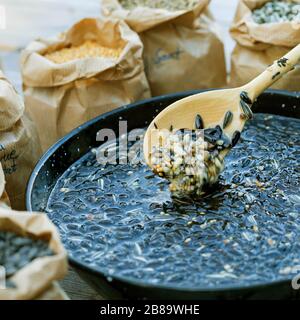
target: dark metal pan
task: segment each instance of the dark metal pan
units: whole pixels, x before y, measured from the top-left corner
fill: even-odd
[[[32,211],[44,211],[50,194],[58,178],[76,161],[90,150],[100,144],[95,138],[98,131],[102,128],[110,128],[117,132],[119,117],[128,121],[128,130],[145,127],[145,122],[149,123],[158,112],[177,100],[198,92],[192,92],[178,93],[154,98],[125,106],[100,116],[82,125],[61,139],[47,151],[37,164],[30,178],[27,189],[27,210]],[[245,299],[262,298],[285,298],[298,297],[300,292],[292,289],[290,277],[283,281],[269,283],[267,278],[263,283],[255,286],[212,289],[203,288],[183,289],[172,288],[171,286],[150,285],[138,280],[134,281],[123,277],[114,276],[108,280],[101,270],[90,267],[82,261],[75,258],[70,258],[70,262],[85,280],[91,283],[105,298],[120,298],[181,299],[198,299],[241,298]],[[282,91],[270,91],[260,96],[253,106],[254,112],[260,112],[287,116],[296,118],[300,118],[299,93],[293,93]]]

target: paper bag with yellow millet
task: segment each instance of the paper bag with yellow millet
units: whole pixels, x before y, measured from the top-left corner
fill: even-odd
[[[158,1],[101,0],[102,13],[106,16],[119,18],[127,22],[130,27],[138,33],[144,45],[144,60],[146,73],[153,96],[175,92],[196,89],[218,87],[223,87],[226,83],[226,71],[223,44],[218,34],[216,24],[208,9],[210,0],[196,0],[177,2],[165,1],[158,5]]]
[[[25,191],[27,181],[35,165],[41,154],[41,148],[37,133],[36,128],[30,119],[24,113],[24,104],[22,99],[17,93],[11,83],[5,78],[4,74],[0,70],[0,104],[1,108],[0,117],[0,159],[4,173],[6,182],[5,188],[10,199],[11,204],[14,209],[25,209]]]
[[[230,86],[234,87],[243,85],[257,76],[276,60],[284,55],[295,46],[300,43],[300,23],[294,21],[267,23],[259,24],[255,22],[252,16],[253,10],[260,8],[269,0],[240,0],[237,9],[235,17],[230,30],[233,39],[237,42],[231,57],[231,65]],[[274,84],[272,88],[296,91],[300,90],[300,69],[297,65],[294,70],[290,72]],[[295,0],[294,2],[300,3],[300,0]]]
[[[45,214],[40,214],[12,211],[14,210],[0,208],[0,243],[1,247],[0,258],[0,300],[16,300],[33,299],[42,297],[47,298],[46,292],[53,291],[53,281],[61,279],[67,273],[67,264],[66,253],[60,241],[58,233],[55,227],[49,220]],[[61,296],[54,295],[57,299],[61,299]]]
[[[150,97],[149,85],[145,75],[142,54],[143,46],[137,34],[133,31],[122,21],[94,19],[88,18],[80,21],[73,26],[65,33],[54,39],[40,39],[30,44],[22,53],[21,66],[26,108],[38,127],[39,134],[44,150],[71,130],[90,119],[121,106]]]

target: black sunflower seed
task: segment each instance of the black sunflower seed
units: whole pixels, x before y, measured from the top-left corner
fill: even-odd
[[[183,128],[178,130],[174,133],[178,135],[182,135],[186,132],[190,130],[188,129]]]
[[[53,255],[53,251],[48,248],[48,243],[43,241],[17,235],[13,233],[9,232],[0,231],[0,264],[5,268],[6,274],[6,278],[13,276],[16,272],[24,267],[32,261],[37,258],[46,256]]]
[[[248,104],[252,105],[252,101],[249,97],[247,92],[246,91],[242,91],[240,95],[241,100]]]
[[[224,118],[223,125],[223,129],[224,129],[229,125],[231,124],[233,117],[233,113],[231,111],[227,111]]]
[[[208,128],[204,130],[204,140],[212,144],[216,144],[216,141],[221,139],[222,137],[223,131],[219,125],[214,128]]]
[[[215,127],[217,131],[221,134],[223,133],[223,132],[222,128],[218,125]]]
[[[235,131],[233,134],[231,144],[232,148],[233,147],[237,144],[240,138],[241,134],[239,131]]]
[[[242,100],[241,99],[240,104],[244,114],[246,115],[248,119],[252,119],[253,118],[253,114],[248,104],[246,103]]]
[[[272,81],[273,80],[280,75],[280,72],[275,73],[272,77]]]
[[[198,114],[197,113],[195,120],[195,128],[198,129],[204,129],[204,125],[202,117]]]
[[[281,67],[286,67],[288,59],[284,57],[280,59],[277,61],[278,66]]]

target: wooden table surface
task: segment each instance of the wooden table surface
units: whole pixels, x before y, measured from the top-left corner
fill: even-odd
[[[65,30],[75,22],[84,17],[96,17],[100,10],[100,0],[66,0],[62,1],[56,0],[1,0],[0,5],[0,66],[4,71],[7,76],[14,84],[19,92],[21,92],[22,84],[19,69],[19,59],[20,51],[32,40],[39,37],[46,37],[51,36]],[[233,18],[236,6],[238,0],[211,0],[211,9],[219,25],[225,45],[227,64],[227,68],[229,69],[230,54],[234,45],[228,33],[229,26]],[[61,285],[71,299],[86,299],[99,300],[105,298],[98,295],[91,287],[81,280],[71,267],[69,274],[61,283]],[[5,11],[5,21],[2,19]]]

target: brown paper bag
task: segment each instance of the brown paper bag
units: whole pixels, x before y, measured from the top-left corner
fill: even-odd
[[[255,23],[252,18],[252,10],[259,8],[269,0],[240,0],[238,4],[237,11],[230,31],[233,38],[237,43],[231,58],[231,67],[230,86],[241,86],[248,82],[265,70],[272,63],[300,43],[300,23],[292,22],[288,22],[261,24]],[[295,91],[300,90],[300,68],[298,64],[296,68],[274,84],[272,88],[290,90]],[[293,1],[300,3],[300,0]]]
[[[0,208],[0,231],[6,231],[13,232],[19,235],[32,237],[36,239],[40,239],[48,242],[50,247],[54,253],[54,255],[35,259],[30,263],[20,270],[9,279],[15,288],[0,289],[0,300],[17,300],[32,299],[38,297],[49,289],[53,281],[61,279],[67,273],[67,262],[66,253],[60,241],[58,233],[54,225],[49,220],[45,214],[39,214],[13,211],[9,209],[4,209]]]
[[[25,194],[26,184],[31,173],[35,165],[41,154],[40,144],[34,124],[28,118],[24,113],[24,103],[11,84],[0,70],[0,103],[1,107],[0,118],[0,158],[5,177],[6,183],[5,188],[10,199],[13,209],[25,209]]]
[[[11,207],[10,201],[8,196],[5,190],[5,179],[1,163],[0,164],[0,208],[5,208],[7,209]]]
[[[102,13],[107,16],[112,16],[125,20],[132,29],[139,33],[144,45],[144,60],[146,73],[151,89],[152,95],[160,95],[175,92],[196,89],[218,87],[223,87],[226,83],[226,70],[223,44],[217,32],[215,22],[208,10],[208,5],[211,0],[199,0],[197,5],[193,9],[177,11],[170,11],[166,9],[156,9],[144,7],[137,7],[131,10],[127,10],[121,6],[117,0],[102,0]]]
[[[77,23],[65,33],[54,39],[40,39],[30,44],[22,53],[21,64],[26,108],[34,121],[37,125],[42,145],[44,150],[71,130],[90,119],[120,106],[150,97],[150,89],[144,71],[142,56],[143,46],[137,34],[131,30],[123,21],[84,19]],[[47,59],[42,55],[71,45],[77,46],[88,40],[92,40],[106,47],[113,48],[124,47],[118,59],[109,59],[100,57],[79,59],[57,64]]]
[[[53,282],[48,289],[47,289],[40,295],[35,298],[35,300],[70,300],[70,298],[68,296],[59,285],[57,282]]]

